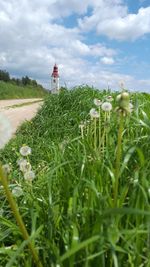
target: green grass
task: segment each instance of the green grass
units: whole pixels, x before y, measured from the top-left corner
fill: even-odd
[[[118,177],[119,181],[116,202],[115,197],[116,163],[117,155],[118,134],[120,122],[119,115],[115,110],[117,105],[116,101],[112,102],[113,110],[110,115],[110,120],[101,110],[101,149],[99,142],[99,123],[90,120],[89,113],[90,109],[94,107],[93,98],[106,99],[107,91],[97,91],[87,87],[76,89],[70,92],[66,91],[62,92],[58,95],[49,95],[41,109],[32,121],[24,123],[18,131],[16,138],[11,140],[1,153],[0,158],[3,164],[11,162],[13,169],[8,178],[11,190],[17,184],[21,185],[24,195],[16,199],[21,214],[33,243],[36,247],[44,267],[50,266],[79,267],[91,267],[100,266],[104,267],[131,266],[150,266],[150,187],[150,152],[149,148],[150,142],[150,124],[149,120],[150,112],[149,102],[150,96],[146,94],[135,93],[129,96],[134,106],[134,111],[130,115],[123,117],[123,130],[121,146],[121,152]],[[27,267],[35,266],[26,243],[22,237],[7,201],[2,186],[0,192],[0,205],[3,213],[0,219],[0,266]],[[32,153],[29,158],[36,177],[32,184],[26,182],[16,163],[19,156],[19,149],[24,143],[32,147]],[[80,122],[85,120],[89,121],[84,131],[84,138],[82,138],[79,127]],[[115,98],[117,93],[110,94]]]
[[[37,87],[29,86],[18,86],[8,82],[7,83],[2,81],[0,81],[0,100],[7,99],[11,99],[28,98],[39,98],[44,97],[47,93],[47,91],[38,86]]]

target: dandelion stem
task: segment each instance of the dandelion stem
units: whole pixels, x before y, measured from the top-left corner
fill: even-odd
[[[106,143],[105,144],[106,139],[105,141],[106,137],[106,129],[107,125],[106,127],[107,121],[107,112],[105,112],[104,119],[104,127],[102,140],[103,142],[102,141],[102,146],[103,158],[104,156],[105,149],[105,145]]]
[[[97,137],[96,134],[96,129],[97,131],[96,127],[97,123],[96,118],[94,118],[94,148],[96,152],[97,139],[95,138]]]
[[[115,172],[115,176],[114,193],[114,206],[118,205],[117,204],[118,192],[119,181],[120,165],[122,153],[122,142],[123,126],[123,113],[121,113],[120,116],[120,123],[118,133],[118,140],[117,144],[116,159]]]
[[[81,128],[81,136],[83,140],[84,138],[84,131],[82,126]]]
[[[99,148],[101,154],[101,114],[100,105],[99,107]]]
[[[106,142],[105,140],[106,146],[105,144],[106,148],[106,152],[107,152],[108,144],[108,118],[109,116],[107,111],[106,116],[106,137],[105,138]]]
[[[15,218],[18,224],[23,237],[25,240],[29,240],[29,235],[27,231],[21,216],[19,212],[18,206],[17,205],[13,197],[8,185],[7,178],[4,174],[2,168],[1,163],[0,165],[0,180],[4,188],[7,199],[13,212]],[[37,251],[35,249],[30,240],[28,243],[28,246],[32,254],[34,260],[38,267],[43,267],[43,266],[38,257]]]

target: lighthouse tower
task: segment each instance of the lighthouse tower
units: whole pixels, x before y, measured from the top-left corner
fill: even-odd
[[[55,94],[59,93],[59,77],[58,68],[56,64],[55,64],[53,68],[53,71],[51,77],[51,91],[54,95]]]

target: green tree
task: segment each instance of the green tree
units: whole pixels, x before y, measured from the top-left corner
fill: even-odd
[[[9,73],[5,70],[0,70],[0,80],[7,82],[10,81],[10,77]]]
[[[24,86],[32,84],[31,83],[31,81],[29,77],[27,76],[23,77],[22,78],[22,83]]]

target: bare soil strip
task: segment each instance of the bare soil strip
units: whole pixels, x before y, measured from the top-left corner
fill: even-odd
[[[25,102],[24,101],[24,100],[19,100],[22,102],[11,100],[7,100],[7,104],[6,102],[2,102],[5,100],[0,101],[0,112],[6,116],[10,122],[12,129],[12,133],[14,134],[19,126],[25,121],[27,120],[31,120],[36,114],[38,110],[41,106],[43,103],[44,102],[32,103],[32,101],[36,101],[33,98],[30,105],[25,105],[18,107],[14,107],[10,108],[11,104],[12,106],[16,104],[18,104],[17,105],[22,103],[28,102],[30,101],[26,99],[25,98]],[[9,106],[9,110],[5,108]]]

